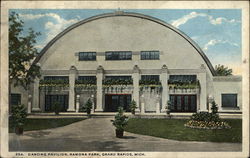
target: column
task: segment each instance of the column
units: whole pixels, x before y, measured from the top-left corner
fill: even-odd
[[[76,95],[76,112],[78,113],[79,112],[80,102],[80,95],[78,95],[80,94]]]
[[[94,113],[95,111],[95,106],[94,95],[92,93],[91,98],[92,106],[91,113]]]
[[[162,101],[161,112],[165,112],[166,110],[167,102],[169,99],[169,95],[168,80],[169,76],[168,73],[168,69],[166,65],[163,65],[161,71],[160,80],[161,78],[162,90]]]
[[[140,111],[139,108],[140,103],[139,100],[139,68],[136,64],[133,69],[133,99],[136,103],[138,108],[134,111],[138,112]]]
[[[144,114],[145,112],[145,104],[144,101],[145,103],[144,96],[145,95],[142,95],[141,98],[141,114]]]
[[[102,85],[104,70],[102,66],[100,64],[97,69],[97,75],[96,73],[97,81],[97,103],[95,111],[98,112],[102,112],[103,110],[103,96]]]
[[[39,78],[35,78],[33,85],[33,91],[32,106],[32,111],[35,111],[33,112],[37,111],[41,111],[40,107],[39,106],[39,83],[40,79]]]
[[[32,95],[29,94],[28,97],[28,104],[27,113],[30,114],[31,113],[32,99]]]
[[[67,111],[75,111],[75,88],[74,90],[75,86],[76,72],[77,71],[75,67],[76,66],[71,66],[69,74],[69,103]]]
[[[199,107],[200,111],[208,111],[207,108],[207,90],[206,75],[206,69],[204,65],[202,63],[200,70],[201,68],[201,72],[197,75],[197,79],[199,80],[200,86],[200,93],[199,97],[200,95]]]
[[[161,96],[157,95],[156,100],[156,113],[159,114],[160,112],[160,97]]]

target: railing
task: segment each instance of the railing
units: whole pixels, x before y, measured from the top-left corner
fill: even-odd
[[[51,91],[64,91],[69,89],[69,80],[40,80],[39,85],[39,89],[41,90],[50,92]]]
[[[200,84],[198,80],[194,81],[170,81],[169,79],[168,83],[169,91],[170,95],[171,93],[174,94],[188,94],[199,93],[200,89]]]

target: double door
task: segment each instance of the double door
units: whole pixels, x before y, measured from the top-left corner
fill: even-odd
[[[171,109],[172,112],[196,112],[197,106],[197,99],[196,95],[170,95],[170,100],[172,104]]]
[[[58,103],[60,107],[60,111],[62,112],[66,112],[68,108],[68,95],[45,95],[45,111],[47,112],[51,112],[53,111],[53,107],[56,102]]]
[[[114,95],[110,94],[106,94],[105,97],[105,107],[104,111],[107,112],[117,112],[118,107],[123,107],[124,111],[128,112],[130,111],[129,109],[129,105],[131,102],[131,95],[129,94]]]

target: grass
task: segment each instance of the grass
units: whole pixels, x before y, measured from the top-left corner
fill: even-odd
[[[45,129],[49,129],[64,126],[83,120],[85,119],[83,118],[52,118],[36,119],[28,118],[24,126],[24,131],[40,130]],[[9,129],[9,133],[13,133],[14,131],[13,125],[12,124],[10,120]]]
[[[138,134],[147,135],[164,138],[177,140],[184,141],[198,141],[221,142],[229,142],[238,143],[242,142],[242,120],[240,119],[227,119],[223,121],[225,121],[229,123],[229,125],[233,128],[229,129],[213,130],[198,129],[194,129],[186,127],[184,127],[184,125],[187,121],[188,120],[172,119],[144,119],[133,118],[129,119],[129,121],[127,127],[126,125],[125,131]]]

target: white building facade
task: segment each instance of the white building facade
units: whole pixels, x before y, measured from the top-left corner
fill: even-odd
[[[29,90],[25,91],[18,87],[12,87],[11,100],[12,104],[22,103],[28,106],[28,112],[34,112],[38,111],[45,112],[50,112],[54,103],[59,102],[61,107],[61,111],[79,112],[80,107],[90,98],[94,104],[93,112],[115,112],[120,105],[128,112],[131,100],[135,100],[138,106],[137,113],[163,113],[169,100],[171,103],[171,112],[189,112],[208,111],[211,100],[213,100],[218,104],[219,112],[227,112],[240,113],[242,108],[242,81],[241,76],[216,76],[214,69],[209,60],[198,46],[186,35],[172,26],[158,19],[141,14],[124,12],[119,12],[104,14],[92,17],[79,22],[71,26],[56,36],[41,52],[34,62],[34,64],[40,64],[42,77],[36,80]]]

